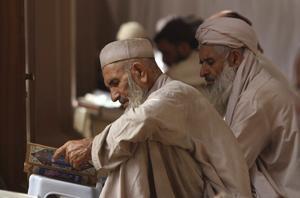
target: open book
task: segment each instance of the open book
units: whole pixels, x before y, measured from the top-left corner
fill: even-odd
[[[26,158],[24,165],[24,171],[30,174],[36,174],[60,180],[86,185],[94,185],[97,181],[97,174],[91,162],[88,162],[79,169],[74,168],[69,164],[64,161],[64,156],[61,156],[57,161],[52,161],[52,157],[56,149],[56,148],[46,146],[38,144],[31,143],[27,143],[27,147]]]

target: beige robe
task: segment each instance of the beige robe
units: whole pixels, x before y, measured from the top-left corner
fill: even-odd
[[[204,78],[201,78],[200,75],[201,66],[199,63],[198,51],[193,51],[192,52],[187,59],[183,60],[178,63],[171,66],[167,71],[167,75],[171,77],[173,79],[181,81],[194,87],[200,91],[201,87],[205,84],[205,82]]]
[[[279,197],[295,198],[300,197],[300,136],[297,121],[296,103],[295,96],[273,66],[261,55],[254,56],[252,52],[246,50],[244,56],[244,61],[238,70],[234,83],[233,92],[230,98],[225,118],[238,140],[244,152],[250,170],[252,182],[259,197],[264,197],[268,198]]]
[[[95,168],[101,173],[108,176],[100,197],[110,198],[129,197],[161,197],[165,198],[172,197],[211,197],[220,192],[225,192],[234,196],[245,197],[250,197],[250,185],[247,165],[232,133],[223,120],[203,96],[195,89],[183,83],[171,79],[165,75],[161,75],[150,91],[145,102],[137,108],[128,110],[117,120],[110,125],[94,139],[92,149],[92,157]]]
[[[296,103],[300,102],[293,93],[291,87],[286,79],[281,73],[257,48],[258,44],[258,40],[254,29],[242,20],[229,17],[216,17],[205,20],[198,29],[196,37],[200,45],[224,45],[233,48],[244,48],[243,61],[239,66],[234,80],[231,94],[229,100],[225,118],[238,140],[242,148],[250,170],[252,182],[259,197],[273,198],[274,197],[284,197],[293,198],[300,197],[300,150],[299,146],[300,140],[297,120]]]

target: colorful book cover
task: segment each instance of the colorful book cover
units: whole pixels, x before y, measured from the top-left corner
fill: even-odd
[[[28,143],[27,148],[26,159],[24,168],[25,172],[37,174],[53,178],[80,184],[92,184],[96,183],[97,178],[97,174],[91,162],[88,162],[82,166],[78,169],[73,168],[72,166],[64,161],[64,156],[61,156],[58,160],[52,161],[52,157],[56,149],[56,148],[46,146],[32,143]]]

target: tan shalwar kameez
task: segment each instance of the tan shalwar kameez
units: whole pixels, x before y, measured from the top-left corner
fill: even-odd
[[[220,17],[212,20],[208,20],[198,28],[197,38],[201,44],[208,44],[224,45],[234,48],[246,47],[243,54],[243,60],[238,69],[233,84],[232,92],[229,100],[225,117],[226,122],[228,123],[242,148],[250,170],[251,178],[254,189],[257,193],[258,197],[264,197],[268,198],[279,197],[296,198],[300,197],[300,137],[296,111],[297,97],[293,93],[287,81],[271,62],[264,57],[257,49],[257,39],[254,30],[247,24],[241,20],[237,19]]]
[[[165,198],[172,197],[211,197],[222,191],[238,197],[250,197],[250,188],[247,167],[242,154],[232,133],[207,100],[195,89],[181,82],[172,80],[165,75],[161,75],[149,92],[145,102],[137,108],[128,110],[117,120],[110,125],[94,139],[92,149],[92,157],[95,168],[102,174],[107,174],[108,176],[100,197],[116,198],[123,197],[161,197]]]
[[[288,88],[273,77],[260,65],[251,68],[247,76],[240,78],[245,80],[241,83],[244,85],[236,102],[229,103],[226,120],[237,138],[244,152],[248,164],[250,168],[251,178],[257,193],[260,197],[280,197],[295,198],[300,197],[300,137],[297,121],[296,104],[295,98]],[[246,71],[245,67],[240,69]],[[237,73],[242,75],[243,71]]]

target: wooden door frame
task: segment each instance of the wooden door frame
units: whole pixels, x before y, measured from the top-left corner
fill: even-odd
[[[23,165],[26,149],[26,136],[25,91],[25,46],[24,23],[24,1],[14,0],[4,0],[0,2],[0,85],[0,165],[0,175],[3,179],[6,185],[6,189],[9,190],[24,192],[26,191],[26,178],[23,169]]]

